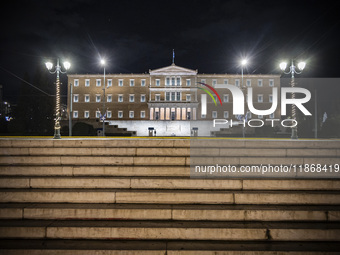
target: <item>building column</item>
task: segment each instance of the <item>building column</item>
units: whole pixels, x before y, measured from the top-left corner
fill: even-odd
[[[150,120],[153,120],[154,118],[154,109],[152,106],[150,109]]]

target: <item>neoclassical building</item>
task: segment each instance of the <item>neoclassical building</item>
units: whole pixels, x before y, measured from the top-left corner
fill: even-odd
[[[241,132],[236,128],[231,128],[227,126],[213,127],[211,123],[215,119],[232,119],[236,122],[241,117],[233,115],[233,97],[230,90],[226,89],[224,85],[232,85],[243,89],[245,95],[248,87],[253,88],[253,104],[256,109],[269,109],[272,104],[272,88],[280,88],[280,75],[272,74],[268,75],[256,74],[249,75],[229,74],[201,74],[194,70],[178,66],[174,64],[158,69],[151,70],[147,73],[139,74],[105,74],[105,98],[104,94],[104,74],[68,74],[68,112],[72,108],[71,114],[73,123],[80,122],[85,122],[100,130],[102,126],[102,117],[105,116],[106,132],[109,136],[112,129],[117,127],[132,132],[133,135],[142,136],[148,135],[149,129],[156,130],[158,136],[176,135],[177,136],[190,135],[193,128],[198,129],[198,134],[206,136],[217,135],[222,129],[228,133]],[[247,118],[265,119],[270,118],[280,119],[280,112],[279,107],[274,113],[268,116],[253,116],[248,112]]]

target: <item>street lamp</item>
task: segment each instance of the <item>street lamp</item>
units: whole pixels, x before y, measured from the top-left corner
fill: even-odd
[[[242,69],[241,75],[242,79],[241,83],[242,89],[243,90],[245,91],[245,87],[243,83],[243,72],[244,68],[248,62],[248,60],[246,59],[242,59],[241,62],[241,71]],[[244,121],[246,121],[246,117],[248,113],[246,109],[245,107],[245,109],[245,113],[243,117]],[[243,138],[245,138],[245,125],[243,125],[242,134],[243,132]],[[245,104],[245,106],[246,107],[247,104]]]
[[[57,60],[57,64],[55,67],[55,71],[51,71],[53,67],[53,63],[49,62],[47,62],[45,63],[46,67],[51,74],[57,74],[56,85],[56,113],[54,129],[54,139],[59,139],[61,138],[60,131],[61,128],[60,123],[61,116],[60,115],[60,84],[59,73],[65,74],[67,70],[69,70],[71,66],[71,64],[67,61],[66,60],[63,64],[66,71],[64,73],[61,69],[61,67],[59,64],[59,59]]]
[[[295,85],[294,80],[294,74],[301,74],[306,65],[306,63],[304,62],[299,62],[297,68],[294,66],[294,62],[292,59],[288,72],[285,72],[286,66],[287,68],[287,63],[285,62],[280,63],[280,69],[286,74],[291,74],[291,85],[292,89]],[[297,126],[293,127],[292,128],[292,132],[291,139],[298,139],[297,132]],[[296,111],[295,104],[292,104],[292,120],[293,118],[296,122]],[[292,93],[292,99],[296,98],[295,97],[295,93],[293,91]],[[299,69],[300,71],[296,70]]]
[[[105,87],[106,89],[105,80],[105,67],[106,61],[103,59],[101,59],[100,62],[104,69],[103,84],[103,105],[102,116],[101,116],[103,123],[103,136],[105,136],[105,121],[106,117],[105,100]]]

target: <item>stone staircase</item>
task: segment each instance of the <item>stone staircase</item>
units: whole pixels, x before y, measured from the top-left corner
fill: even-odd
[[[340,173],[334,171],[332,175],[309,173],[304,180],[298,173],[281,176],[274,174],[264,178],[259,174],[242,178],[210,178],[202,179],[190,178],[190,162],[202,159],[203,152],[207,155],[212,152],[209,164],[216,162],[235,164],[239,169],[242,165],[278,164],[340,164],[340,141],[241,140],[221,139],[215,140],[163,139],[118,139],[0,139],[0,254],[73,254],[128,255],[132,254],[183,255],[268,254],[272,255],[291,254],[340,254]]]

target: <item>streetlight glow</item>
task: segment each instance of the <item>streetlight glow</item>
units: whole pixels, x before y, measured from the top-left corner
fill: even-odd
[[[105,59],[101,59],[100,61],[101,65],[105,65],[106,63]]]
[[[301,70],[301,71],[305,68],[306,64],[305,62],[299,62],[298,65],[299,70]]]
[[[66,61],[62,64],[64,64],[64,68],[67,70],[69,70],[71,66],[70,62]]]
[[[280,65],[279,65],[281,70],[284,71],[286,69],[287,65],[287,63],[285,62],[281,62]]]
[[[53,64],[50,62],[46,62],[45,64],[47,69],[50,70],[53,68]]]
[[[247,59],[243,59],[241,62],[242,67],[243,66],[247,64],[248,60]]]

